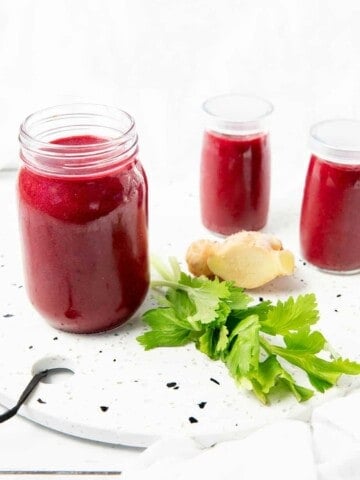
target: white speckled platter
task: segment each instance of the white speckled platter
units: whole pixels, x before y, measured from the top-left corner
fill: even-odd
[[[210,445],[220,440],[239,437],[256,428],[280,418],[308,418],[313,406],[360,386],[359,378],[343,377],[338,387],[303,404],[299,404],[291,397],[274,399],[271,407],[262,406],[251,394],[236,387],[221,364],[209,360],[191,346],[173,349],[161,349],[145,352],[135,339],[144,329],[138,316],[121,328],[105,334],[87,335],[75,335],[56,331],[45,323],[29,304],[23,285],[17,228],[13,176],[0,178],[0,370],[0,403],[8,407],[12,406],[34,373],[46,368],[62,367],[71,369],[75,374],[65,378],[59,383],[41,383],[20,410],[20,414],[47,427],[77,436],[111,443],[145,447],[162,436],[189,435],[205,445]],[[313,291],[317,294],[321,315],[321,329],[340,353],[360,361],[360,303],[358,295],[360,284],[360,276],[331,276],[317,271],[304,264],[297,254],[297,271],[294,277],[277,281],[252,293],[257,297],[274,298]],[[161,195],[151,198],[151,250],[165,258],[170,254],[183,258],[188,243],[196,238],[210,235],[201,228],[198,218],[197,199],[182,186],[173,184],[162,195],[176,199],[176,191],[182,192],[181,202],[173,204],[171,212],[164,209]],[[287,247],[297,253],[297,216],[295,208],[279,199],[278,213],[272,216],[267,230],[279,235]],[[142,308],[149,308],[149,301]]]

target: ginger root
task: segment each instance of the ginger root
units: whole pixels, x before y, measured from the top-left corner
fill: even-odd
[[[196,276],[204,275],[208,277],[217,276],[224,280],[231,280],[239,287],[250,289],[259,287],[279,276],[293,274],[295,266],[293,254],[288,250],[283,249],[281,241],[272,235],[257,232],[243,231],[230,236],[222,242],[199,240],[192,243],[187,250],[186,259],[189,271]]]

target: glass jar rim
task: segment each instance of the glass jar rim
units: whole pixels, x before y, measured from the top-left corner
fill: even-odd
[[[108,170],[114,167],[124,160],[133,156],[137,148],[137,137],[134,118],[126,112],[116,107],[106,105],[89,103],[72,103],[49,107],[35,112],[28,116],[20,126],[19,139],[21,148],[20,153],[21,158],[27,166],[43,173],[58,176],[89,175],[98,173],[102,169]],[[97,137],[97,142],[77,143],[56,143],[58,139],[74,136],[89,136]]]
[[[241,133],[246,134],[257,133],[266,130],[267,126],[267,120],[274,110],[273,104],[267,100],[259,96],[239,93],[227,93],[208,98],[202,103],[202,108],[207,118],[209,126],[215,130],[225,133]]]
[[[360,164],[360,120],[349,118],[334,118],[317,122],[310,127],[309,136],[309,147],[313,153],[327,160],[335,163],[355,165]]]
[[[94,146],[98,146],[102,144],[119,143],[119,141],[124,140],[125,136],[128,135],[135,126],[135,122],[133,117],[125,111],[119,108],[102,104],[92,103],[80,103],[61,104],[41,109],[34,112],[27,116],[20,126],[19,140],[26,139],[30,140],[39,146],[48,146],[50,142],[40,140],[27,132],[32,122],[36,122],[39,118],[42,122],[41,117],[47,114],[47,118],[64,116],[63,117],[77,116],[81,114],[97,116],[106,116],[103,114],[97,114],[93,112],[97,109],[107,110],[106,111],[115,115],[121,115],[128,119],[129,123],[129,126],[126,131],[121,132],[117,137],[111,138],[104,138],[102,142],[91,144],[87,144],[86,147]],[[61,109],[66,109],[71,108],[75,110],[78,113],[64,113],[60,114],[55,112]],[[72,145],[71,148],[81,151],[85,146],[82,145]],[[63,148],[65,150],[69,148],[69,145],[64,145],[58,144],[59,149]]]

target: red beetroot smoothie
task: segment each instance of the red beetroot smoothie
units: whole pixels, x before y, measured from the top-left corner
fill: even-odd
[[[270,183],[270,148],[268,135],[263,133],[237,136],[206,131],[204,134],[201,164],[201,179],[200,190],[202,223],[210,230],[225,235],[231,234],[242,230],[259,230],[266,224],[269,205]]]
[[[70,332],[87,333],[106,330],[124,323],[140,305],[146,294],[149,283],[147,237],[147,189],[145,172],[135,156],[115,170],[92,177],[54,177],[38,173],[25,166],[21,168],[18,181],[20,225],[23,242],[25,274],[29,297],[36,309],[56,328]],[[85,135],[59,139],[51,143],[63,145],[88,145],[103,142],[102,138]]]
[[[351,271],[360,269],[360,165],[346,165],[324,160],[312,154],[308,170],[303,200],[300,227],[300,238],[303,257],[314,265],[323,269],[341,272]]]

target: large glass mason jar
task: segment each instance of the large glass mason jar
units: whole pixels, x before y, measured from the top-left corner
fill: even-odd
[[[126,321],[139,308],[149,287],[147,187],[146,175],[138,157],[138,139],[133,118],[122,110],[100,105],[74,104],[48,108],[30,115],[20,127],[20,155],[22,162],[18,178],[19,218],[26,286],[30,300],[39,313],[54,327],[70,332],[85,333],[104,331],[118,326]]]

